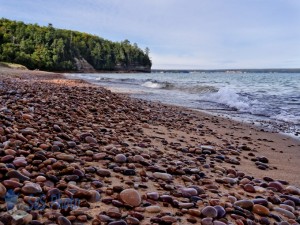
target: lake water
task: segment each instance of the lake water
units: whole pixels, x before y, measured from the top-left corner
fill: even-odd
[[[275,131],[289,134],[299,138],[300,134],[300,73],[239,73],[235,72],[217,73],[205,73],[196,72],[192,73],[169,73],[133,74],[129,73],[121,74],[67,74],[66,76],[72,78],[81,79],[123,92],[130,93],[131,96],[138,98],[182,106],[205,111],[215,114],[225,116],[242,121],[253,123]]]

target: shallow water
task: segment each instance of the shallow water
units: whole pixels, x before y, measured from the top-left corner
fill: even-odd
[[[258,124],[275,131],[290,134],[296,137],[300,135],[300,73],[235,73],[196,73],[169,73],[133,74],[129,73],[121,74],[67,74],[67,77],[74,78],[84,79],[90,82],[118,90],[130,93],[134,97],[192,108],[207,111],[211,113],[215,113],[235,119]]]

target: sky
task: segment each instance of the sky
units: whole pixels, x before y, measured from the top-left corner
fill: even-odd
[[[152,69],[221,69],[254,68],[300,68],[300,0],[50,0],[0,0],[0,17],[42,25],[52,23],[54,27],[75,30],[97,35],[109,40],[120,41],[127,39],[132,43],[136,43],[143,49],[150,47],[150,55],[153,65]]]

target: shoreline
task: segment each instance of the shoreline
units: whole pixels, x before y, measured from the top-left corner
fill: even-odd
[[[169,224],[199,224],[205,220],[207,207],[219,205],[221,211],[226,209],[227,214],[214,219],[222,223],[241,223],[247,219],[260,223],[262,216],[272,223],[276,221],[269,213],[281,216],[282,220],[294,225],[299,219],[299,209],[295,207],[292,215],[281,210],[274,210],[288,198],[283,196],[296,196],[296,205],[300,204],[300,176],[299,172],[300,142],[277,133],[265,132],[254,126],[182,107],[169,105],[132,98],[125,94],[114,93],[98,85],[81,80],[69,79],[60,74],[37,71],[19,71],[0,68],[1,118],[2,125],[0,131],[2,154],[2,164],[9,163],[15,164],[15,168],[9,167],[5,168],[8,174],[21,174],[28,177],[28,181],[19,180],[19,187],[14,190],[26,195],[25,182],[33,183],[41,187],[37,193],[47,193],[57,187],[66,198],[72,192],[85,203],[80,207],[87,207],[83,213],[63,214],[73,222],[79,221],[99,224],[107,216],[113,220],[125,219],[129,224],[130,219],[138,224],[150,224],[154,221],[159,221]],[[247,208],[251,213],[239,218],[233,206],[239,199],[252,206]],[[265,198],[263,214],[253,199],[258,198]],[[121,194],[126,192],[135,197],[134,201]],[[16,179],[2,176],[1,181],[9,179]],[[33,184],[30,190],[37,190]],[[88,214],[87,219],[81,217]],[[143,215],[138,217],[137,212]]]

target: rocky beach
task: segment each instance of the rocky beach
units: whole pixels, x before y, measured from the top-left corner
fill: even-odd
[[[38,71],[19,70],[0,68],[0,197],[0,224],[66,225],[93,224],[126,225],[145,224],[191,224],[214,225],[235,224],[239,225],[270,224],[279,224],[284,225],[300,223],[300,175],[299,171],[300,151],[300,142],[290,137],[265,131],[260,128],[200,112],[179,107],[130,98],[126,95],[114,93],[102,87],[79,80],[66,79],[63,75]]]

